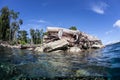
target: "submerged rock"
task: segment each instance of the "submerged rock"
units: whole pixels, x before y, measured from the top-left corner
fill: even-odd
[[[44,48],[45,47],[36,47],[34,51],[41,52],[43,52]]]
[[[81,49],[78,47],[70,47],[70,49],[68,49],[68,52],[73,53],[77,53],[81,52]]]
[[[84,76],[89,76],[91,74],[89,72],[83,69],[79,70],[78,71],[77,69],[76,74],[77,77]]]

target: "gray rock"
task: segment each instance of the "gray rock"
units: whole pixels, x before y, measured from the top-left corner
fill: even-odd
[[[95,44],[93,44],[91,48],[98,49],[99,48],[103,48],[105,46],[101,45],[97,44],[99,45]]]
[[[62,39],[60,40],[59,40],[45,44],[44,47],[44,51],[49,52],[56,50],[60,50],[66,48],[67,48],[67,47],[69,43],[66,41],[68,40]]]
[[[45,47],[36,47],[34,51],[41,52],[43,52],[44,48]]]
[[[70,50],[69,48],[68,52],[73,53],[77,53],[81,52],[81,49],[78,47],[70,47]]]

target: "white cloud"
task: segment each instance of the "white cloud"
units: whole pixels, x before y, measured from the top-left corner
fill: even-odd
[[[102,8],[95,6],[92,8],[93,11],[100,14],[104,14],[104,10]]]
[[[113,30],[110,30],[105,33],[107,35],[113,32]]]
[[[117,20],[113,25],[113,27],[119,27],[120,29],[120,20]]]
[[[38,23],[48,23],[48,22],[42,19],[38,20],[39,19],[32,19],[28,21],[31,21],[29,22]]]
[[[105,10],[108,6],[109,5],[103,2],[98,2],[100,3],[93,4],[91,8],[91,10],[95,12],[96,13],[100,14],[104,14],[105,12]]]
[[[43,20],[39,20],[36,22],[43,23],[47,23],[47,21]]]

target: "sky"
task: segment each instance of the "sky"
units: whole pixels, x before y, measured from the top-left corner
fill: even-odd
[[[72,26],[76,26],[78,30],[82,31],[97,37],[102,40],[103,44],[108,44],[108,43],[120,41],[120,4],[120,0],[0,0],[0,9],[5,6],[8,6],[12,11],[12,9],[17,12],[20,12],[19,18],[23,20],[23,25],[20,26],[20,29],[29,31],[30,28],[37,29],[44,29],[44,31],[46,30],[47,26],[58,27],[68,28]]]

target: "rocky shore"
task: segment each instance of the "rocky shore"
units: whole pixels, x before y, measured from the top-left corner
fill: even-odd
[[[44,42],[43,46],[35,48],[35,51],[40,52],[51,52],[56,51],[54,52],[64,51],[70,53],[78,53],[85,50],[92,49],[96,49],[103,48],[104,46],[101,41],[101,40],[95,37],[80,31],[76,30],[71,30],[63,28],[53,27],[47,27],[47,35],[44,36]]]
[[[76,30],[71,30],[63,28],[53,27],[47,27],[47,35],[44,35],[43,40],[43,44],[41,45],[15,45],[14,46],[4,41],[0,41],[0,46],[11,48],[25,49],[34,51],[39,52],[62,52],[75,53],[79,53],[86,50],[95,49],[103,48],[104,46],[101,41],[101,40],[95,37],[80,31]]]

